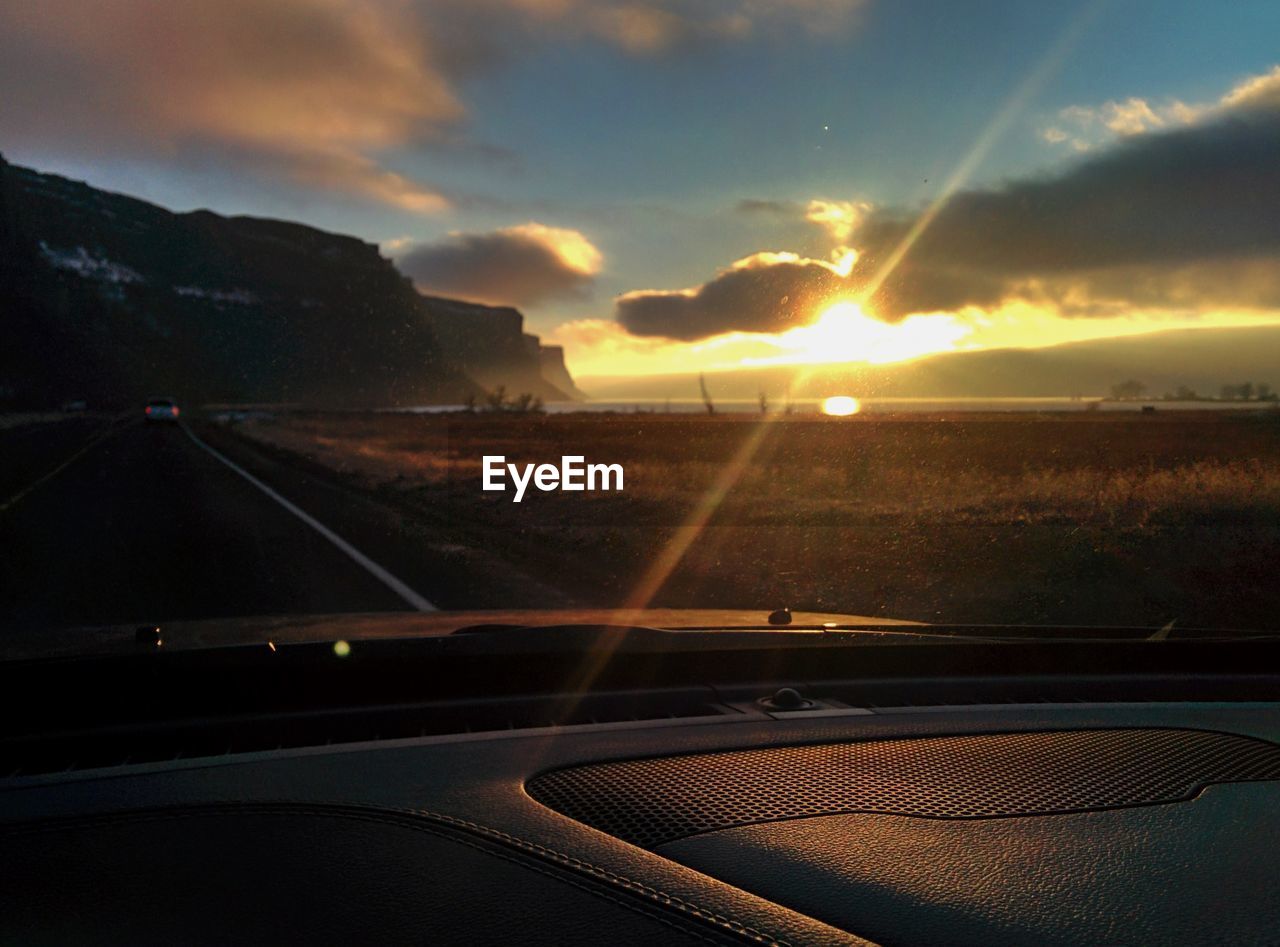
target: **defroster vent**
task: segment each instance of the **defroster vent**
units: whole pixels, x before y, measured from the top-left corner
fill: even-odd
[[[544,805],[623,840],[649,849],[683,837],[749,824],[842,813],[865,812],[954,819],[1051,814],[1188,800],[1210,783],[1280,779],[1280,746],[1244,736],[1182,729],[1112,729],[953,736],[766,748],[592,764],[542,773],[527,784],[529,794]]]

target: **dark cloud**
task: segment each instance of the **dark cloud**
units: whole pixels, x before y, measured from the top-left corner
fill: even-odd
[[[848,292],[852,284],[834,265],[789,254],[760,254],[739,262],[696,290],[681,292],[634,292],[621,297],[616,303],[616,318],[632,334],[686,340],[694,340],[729,331],[772,332],[807,323],[824,302]]]
[[[782,200],[746,198],[739,201],[734,208],[735,212],[746,215],[764,215],[788,218],[802,217],[805,212],[805,205],[799,202]]]
[[[864,214],[865,204],[741,200],[734,210],[746,215],[806,215],[811,222],[826,221],[814,209],[848,210],[852,243],[861,256],[848,278],[819,260],[759,259],[752,267],[727,269],[698,288],[677,293],[645,291],[626,295],[617,302],[616,319],[633,333],[691,340],[729,331],[773,331],[810,320],[827,302],[869,294],[867,310],[892,322],[911,314],[995,306],[1008,299],[1024,299],[1065,315],[1118,316],[1142,307],[1197,312],[1217,307],[1280,309],[1280,71],[1245,82],[1193,124],[1176,130],[1129,135],[1057,175],[1017,180],[999,188],[961,191],[947,199],[913,242],[909,236],[923,213],[881,208]],[[909,248],[895,267],[886,266],[901,245]]]
[[[1182,272],[1192,266],[1205,275],[1218,268],[1240,269],[1242,264],[1267,257],[1280,265],[1280,108],[1264,99],[1261,103],[1221,110],[1202,124],[1168,132],[1132,135],[1056,177],[1018,181],[999,189],[960,192],[946,202],[874,298],[875,311],[890,319],[914,312],[995,303],[1025,283],[1087,295],[1093,285],[1111,295],[1125,288],[1106,273],[1121,270],[1136,289],[1134,303],[1191,302]],[[865,222],[853,239],[863,253],[858,272],[867,275],[908,235],[914,217],[878,211]],[[1208,279],[1197,304],[1229,303],[1249,294],[1240,286],[1220,300],[1224,280]]]
[[[437,243],[414,246],[395,259],[398,267],[421,291],[496,305],[528,306],[551,299],[581,294],[589,289],[602,262],[599,252],[579,231],[547,227],[532,223],[487,233],[457,234]]]

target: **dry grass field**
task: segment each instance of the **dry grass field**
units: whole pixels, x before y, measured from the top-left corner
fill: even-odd
[[[947,622],[1134,624],[1279,627],[1280,612],[1280,411],[896,416],[760,418],[746,416],[632,415],[525,416],[287,415],[238,423],[237,432],[303,463],[321,466],[356,489],[371,491],[460,544],[481,544],[564,588],[584,604],[612,605],[630,599],[647,571],[684,525],[709,515],[652,596],[652,604],[674,606],[798,607]],[[531,490],[522,503],[479,489],[481,457],[500,453],[512,462],[556,462],[563,453],[625,467],[624,493],[541,493]]]

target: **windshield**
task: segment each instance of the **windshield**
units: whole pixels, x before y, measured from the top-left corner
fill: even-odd
[[[501,625],[572,624],[575,608],[673,626],[707,627],[690,609],[737,610],[717,623],[766,625],[782,609],[848,621],[1260,630],[1280,628],[1280,15],[1274,2],[1024,2],[668,0],[114,3],[87,18],[80,4],[56,1],[0,7],[0,657],[64,629],[222,621],[229,641],[271,618],[356,614],[502,610]]]

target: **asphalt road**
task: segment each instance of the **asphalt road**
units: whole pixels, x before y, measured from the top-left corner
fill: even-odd
[[[179,425],[79,418],[0,432],[0,627],[34,629],[86,624],[133,623],[254,615],[413,610],[414,584],[422,582],[428,571],[397,538],[395,524],[373,522],[351,501],[311,495],[309,501],[340,520],[358,518],[360,524],[343,524],[402,564],[412,563],[408,597],[387,584],[400,578],[377,561],[360,563],[364,550],[350,543],[345,551],[321,532],[330,526],[320,518],[309,524],[289,509],[282,493],[274,498],[201,445]]]

